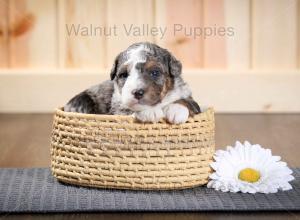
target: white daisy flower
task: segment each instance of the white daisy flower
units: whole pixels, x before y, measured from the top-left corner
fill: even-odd
[[[259,144],[252,145],[246,141],[244,143],[236,142],[235,147],[228,146],[226,151],[222,150],[216,151],[214,158],[215,162],[211,163],[211,167],[216,171],[210,175],[210,180],[206,187],[211,188],[225,192],[233,192],[254,193],[258,192],[263,193],[275,193],[279,190],[289,190],[293,187],[288,183],[295,178],[292,175],[292,170],[288,168],[286,163],[281,161],[280,156],[272,156],[270,149],[263,149]]]

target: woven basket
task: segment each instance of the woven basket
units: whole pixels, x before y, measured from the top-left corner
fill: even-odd
[[[158,123],[140,123],[130,116],[104,115],[96,115],[66,112],[58,108],[55,113],[51,143],[51,167],[53,175],[59,180],[67,183],[104,188],[137,189],[181,189],[206,184],[211,170],[209,166],[213,156],[215,143],[214,136],[214,110],[210,108],[203,113],[197,115],[180,125],[171,125],[162,120]]]

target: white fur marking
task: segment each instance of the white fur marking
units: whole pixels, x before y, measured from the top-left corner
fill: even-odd
[[[127,79],[122,89],[122,95],[121,100],[124,105],[129,106],[135,102],[137,102],[132,93],[133,90],[137,89],[142,88],[143,84],[142,80],[141,80],[137,71],[136,70],[134,71],[132,70]]]
[[[125,64],[129,64],[131,63],[132,65],[132,69],[136,64],[136,63],[140,62],[144,62],[146,61],[144,57],[143,59],[141,56],[141,52],[145,51],[149,51],[149,47],[148,49],[145,45],[141,45],[136,48],[135,48],[128,50],[127,54],[128,54],[129,58],[125,63]]]
[[[180,104],[174,103],[169,105],[164,108],[165,116],[168,121],[169,122],[173,124],[179,124],[184,123],[188,120],[189,114],[189,110],[184,106]]]
[[[134,115],[137,119],[143,122],[157,122],[162,118],[164,117],[164,114],[161,108],[154,107],[150,107],[147,109],[139,112],[135,112]]]
[[[130,69],[129,75],[122,89],[122,95],[121,100],[123,105],[130,107],[130,105],[135,104],[137,101],[134,97],[132,93],[133,90],[143,88],[144,84],[144,83],[139,76],[139,74],[136,68],[136,63],[146,62],[145,57],[144,59],[141,55],[142,51],[146,51],[149,49],[143,45],[141,45],[136,48],[132,49],[127,52],[129,57],[128,61],[124,63],[127,64],[131,66],[131,71]]]

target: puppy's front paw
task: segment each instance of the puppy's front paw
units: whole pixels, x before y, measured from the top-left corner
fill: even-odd
[[[169,105],[164,109],[167,121],[173,124],[178,124],[185,123],[188,119],[189,116],[189,112],[188,108],[180,104],[174,103]]]
[[[161,118],[165,117],[164,116],[163,112],[161,108],[150,108],[148,109],[143,111],[137,112],[134,114],[137,119],[143,122],[158,122]]]

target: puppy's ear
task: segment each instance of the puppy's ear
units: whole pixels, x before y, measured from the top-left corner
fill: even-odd
[[[170,76],[176,77],[180,75],[181,75],[182,70],[182,66],[181,62],[174,57],[171,53],[169,53],[168,57],[169,73],[172,75]]]
[[[113,65],[112,70],[111,68],[110,77],[112,81],[116,76],[118,67],[118,65],[120,53],[115,59]]]

